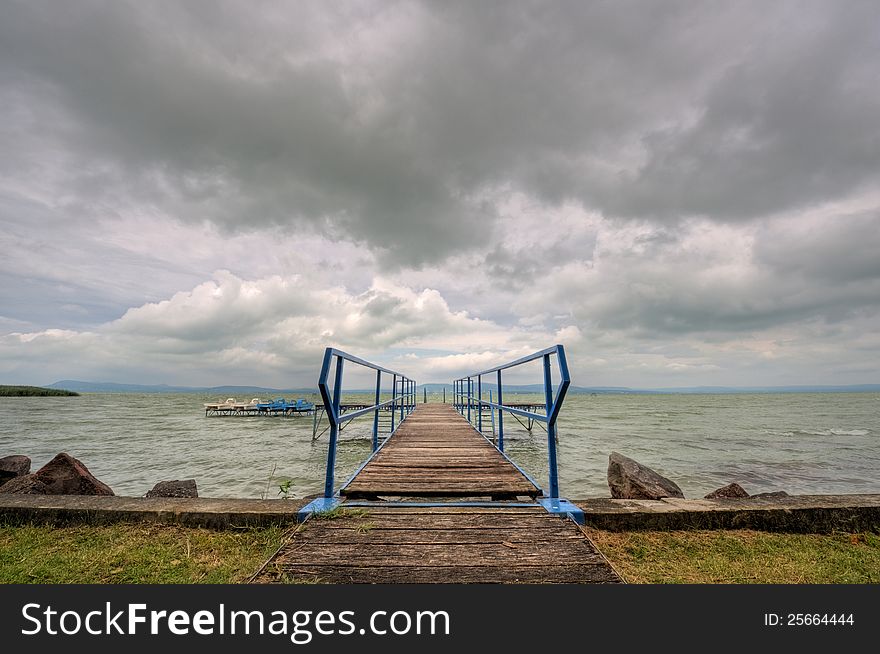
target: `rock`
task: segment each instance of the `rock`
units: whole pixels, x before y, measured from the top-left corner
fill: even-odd
[[[790,495],[784,491],[776,491],[774,492],[768,492],[756,494],[749,497],[754,498],[774,498],[787,497]]]
[[[653,470],[635,461],[616,452],[612,452],[609,458],[607,477],[612,497],[618,499],[659,499],[665,497],[683,498],[684,496],[680,488],[672,481],[662,476]]]
[[[146,493],[146,498],[198,498],[197,484],[195,480],[188,480],[160,481],[151,490]]]
[[[29,457],[21,455],[13,455],[0,458],[0,472],[8,472],[13,474],[13,476],[23,476],[30,473],[31,461]]]
[[[0,486],[14,478],[26,475],[30,472],[31,461],[29,457],[21,455],[13,455],[0,458]]]
[[[31,475],[48,488],[48,494],[57,495],[114,495],[113,491],[105,484],[93,476],[82,462],[66,453],[60,453],[48,463]]]
[[[718,489],[704,496],[704,499],[718,499],[741,498],[748,498],[749,494],[738,484],[734,482]]]
[[[0,494],[20,494],[43,495],[50,494],[49,488],[32,474],[28,474],[20,477],[15,477],[0,487]]]

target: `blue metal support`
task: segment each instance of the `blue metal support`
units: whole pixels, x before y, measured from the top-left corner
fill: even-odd
[[[481,375],[477,375],[477,386],[478,408],[478,415],[477,419],[478,427],[478,431],[482,432],[482,394],[481,379]]]
[[[548,439],[547,447],[548,457],[548,486],[539,502],[543,506],[552,513],[568,516],[582,524],[583,514],[577,507],[559,496],[558,460],[557,451],[557,420],[571,381],[563,345],[557,345],[488,370],[480,371],[454,381],[454,388],[461,388],[467,382],[468,419],[470,423],[470,406],[473,402],[472,381],[475,376],[478,381],[478,398],[475,403],[480,407],[480,413],[477,418],[477,428],[482,434],[482,406],[489,406],[493,411],[498,409],[497,434],[495,445],[504,455],[504,435],[503,416],[504,412],[546,424]],[[544,413],[506,406],[504,402],[502,371],[539,359],[543,362]],[[495,372],[498,391],[497,402],[490,396],[488,401],[483,400],[481,390],[481,376]],[[561,378],[554,397],[551,368],[551,358],[555,354]],[[455,396],[464,398],[466,394],[462,391]]]
[[[356,418],[371,414],[373,419],[372,440],[373,450],[367,462],[389,441],[379,444],[379,411],[390,406],[393,432],[397,403],[401,402],[401,423],[405,416],[403,410],[405,400],[411,403],[410,412],[415,404],[415,382],[401,374],[369,362],[334,348],[327,347],[325,352],[318,383],[318,387],[330,425],[326,475],[323,496],[314,500],[302,508],[297,514],[297,520],[301,522],[314,513],[331,510],[342,502],[335,487],[335,467],[337,455],[339,433],[343,424]],[[376,378],[375,403],[370,406],[347,412],[343,415],[341,411],[341,400],[343,384],[344,361],[375,370],[377,374]],[[381,401],[381,382],[383,373],[393,377],[392,400]],[[328,379],[335,360],[336,367],[332,392],[328,385]],[[397,384],[400,379],[401,393],[397,394]],[[403,389],[410,389],[408,395]],[[358,469],[362,469],[366,462]]]
[[[556,442],[556,426],[555,421],[548,421],[547,427],[548,445],[549,488],[550,492],[549,497],[554,499],[559,497],[558,486],[558,476]],[[543,355],[544,381],[544,390],[546,410],[546,414],[549,418],[553,410],[553,401],[552,382],[550,358],[549,354]]]
[[[391,432],[392,434],[395,430],[396,402],[397,402],[397,375],[393,374],[392,393],[391,416]]]
[[[503,412],[499,407],[498,414],[497,448],[502,452],[504,452]],[[498,395],[497,397],[499,405],[503,405],[502,384],[502,373],[500,369],[497,372],[497,391]]]
[[[341,356],[336,356],[336,363],[335,381],[334,385],[332,404],[332,412],[328,412],[330,423],[330,434],[328,450],[328,460],[325,481],[324,497],[328,498],[333,496],[334,492],[334,476],[339,425],[338,421],[341,393],[343,368],[344,360]]]
[[[495,409],[492,407],[490,407],[490,415],[491,425],[493,436],[496,434],[495,415]],[[492,402],[493,394],[491,390],[489,392],[489,401]]]
[[[377,450],[379,445],[378,440],[379,418],[381,385],[381,370],[377,370],[375,394],[375,405],[372,438],[372,448],[374,452]]]
[[[405,415],[405,409],[408,404],[409,399],[408,390],[408,385],[405,379],[401,379],[400,382],[401,387],[400,410],[400,422],[402,423],[404,419]]]

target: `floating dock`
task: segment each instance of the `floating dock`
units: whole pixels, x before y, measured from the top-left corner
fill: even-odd
[[[247,403],[237,402],[232,397],[223,402],[211,403],[204,403],[205,416],[285,416],[289,417],[293,416],[312,415],[315,411],[315,405],[300,398],[295,402],[288,402],[282,399],[266,402],[256,398]]]

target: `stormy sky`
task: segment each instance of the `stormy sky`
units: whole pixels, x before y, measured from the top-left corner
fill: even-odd
[[[247,2],[0,1],[0,383],[49,383],[59,379],[199,385],[244,384],[285,387],[314,384],[324,346],[333,345],[402,370],[422,381],[444,381],[559,342],[566,345],[575,384],[645,387],[709,385],[844,384],[880,383],[880,5],[875,2]]]

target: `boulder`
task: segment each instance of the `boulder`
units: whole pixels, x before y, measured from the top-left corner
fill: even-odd
[[[616,452],[612,452],[609,458],[607,478],[612,497],[618,499],[659,499],[665,497],[683,498],[684,496],[680,488],[672,481],[662,476],[653,470],[635,461]]]
[[[723,487],[719,488],[704,496],[704,499],[718,499],[741,498],[748,498],[749,494],[738,484],[734,482]]]
[[[768,499],[786,497],[790,495],[784,491],[776,491],[774,492],[768,492],[755,494],[750,496],[752,498],[770,498]]]
[[[195,480],[191,479],[187,480],[160,481],[151,490],[146,493],[146,498],[198,498],[197,484]]]
[[[31,461],[29,457],[21,455],[13,455],[0,458],[0,486],[14,478],[26,475],[30,472]]]
[[[29,457],[22,455],[12,455],[0,458],[0,471],[13,473],[16,476],[23,476],[30,473],[31,461]]]
[[[28,474],[20,477],[15,477],[0,487],[0,494],[21,494],[44,495],[50,494],[49,488],[32,474]]]
[[[99,495],[110,496],[114,495],[110,487],[94,477],[83,463],[66,453],[60,453],[48,463],[31,475],[48,488],[48,494],[57,495]]]

